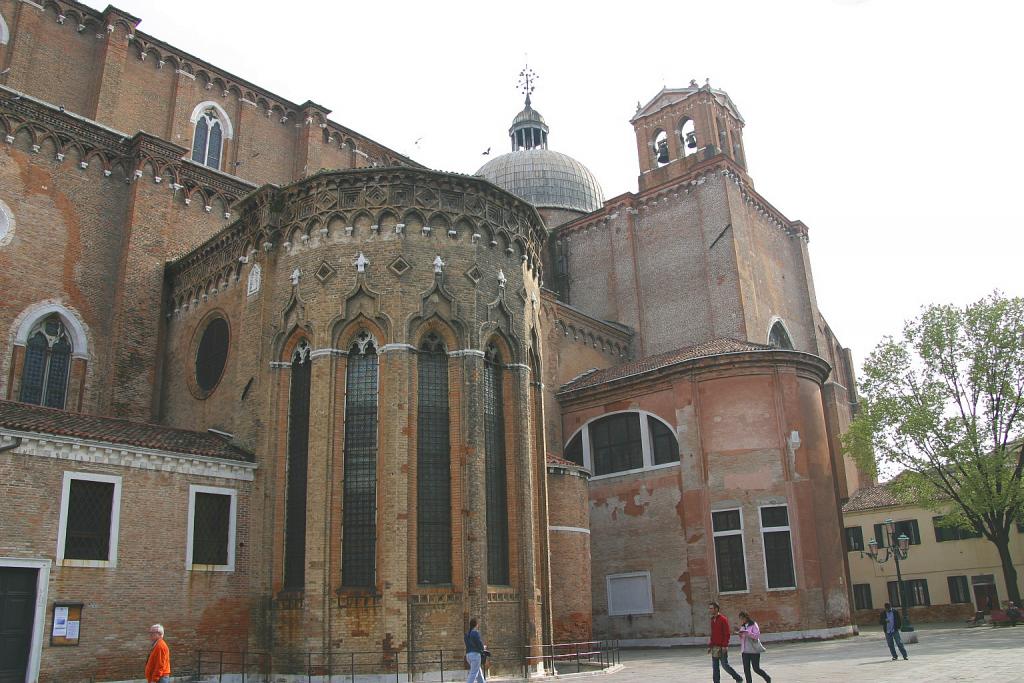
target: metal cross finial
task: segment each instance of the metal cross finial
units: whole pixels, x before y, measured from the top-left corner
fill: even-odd
[[[526,96],[526,104],[530,106],[530,96],[534,90],[535,86],[535,81],[538,77],[536,73],[527,65],[524,65],[524,69],[520,72],[519,76],[520,78],[517,86]]]

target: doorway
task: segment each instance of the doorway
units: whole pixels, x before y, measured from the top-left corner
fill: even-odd
[[[993,575],[980,575],[972,577],[972,586],[977,610],[982,612],[987,615],[994,609],[1000,609],[1000,604],[996,587]]]
[[[14,567],[0,567],[0,683],[24,683],[29,666],[35,620],[36,592],[39,570],[34,568]]]

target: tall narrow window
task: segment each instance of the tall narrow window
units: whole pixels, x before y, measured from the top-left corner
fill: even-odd
[[[745,591],[747,587],[741,510],[735,509],[712,512],[712,523],[719,588],[720,593]]]
[[[345,445],[342,564],[342,585],[346,587],[369,588],[374,587],[375,575],[378,396],[378,359],[375,340],[364,330],[358,335],[349,350],[346,384],[345,413]]]
[[[484,368],[484,400],[486,503],[487,545],[487,571],[488,583],[492,585],[509,585],[509,549],[507,503],[507,485],[503,404],[504,403],[502,361],[498,348],[492,344],[487,347]]]
[[[65,404],[72,349],[70,338],[64,325],[57,315],[51,315],[39,323],[30,333],[27,344],[20,393],[20,402],[64,409]]]
[[[769,589],[795,588],[795,579],[790,530],[787,505],[778,506],[762,507],[760,511],[766,570],[767,584]]]
[[[311,371],[310,348],[306,340],[301,340],[292,357],[288,436],[288,462],[285,531],[284,590],[304,590],[308,444],[309,418],[309,400]]]
[[[203,112],[196,121],[192,153],[192,160],[199,163],[210,167],[219,169],[222,146],[223,132],[223,126],[217,115],[216,111],[211,107]]]
[[[418,582],[423,585],[451,583],[451,524],[448,359],[442,340],[435,334],[430,334],[422,343],[418,357],[417,482],[417,568]]]

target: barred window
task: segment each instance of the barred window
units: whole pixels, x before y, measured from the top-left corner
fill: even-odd
[[[212,168],[219,169],[222,149],[223,126],[215,109],[211,107],[204,111],[196,122],[192,152],[192,160]]]
[[[51,315],[38,323],[30,332],[27,344],[19,398],[21,402],[64,409],[65,405],[72,350],[70,336],[58,315]]]
[[[787,505],[762,507],[760,511],[765,560],[767,584],[769,589],[794,588],[796,584],[795,579],[790,530]]]
[[[872,593],[870,584],[853,584],[853,590],[855,609],[861,610],[864,609],[873,609]]]
[[[947,579],[951,604],[962,603],[972,603],[972,598],[968,586],[967,576],[963,575],[957,576],[948,576]]]
[[[121,480],[120,476],[75,472],[64,472],[59,525],[57,559],[59,564],[96,566],[97,561],[115,567],[116,561],[120,502]]]
[[[419,585],[451,584],[451,528],[449,416],[449,394],[448,357],[442,341],[436,334],[430,334],[422,343],[418,357],[417,482],[417,573]]]
[[[712,524],[719,589],[720,593],[745,591],[747,587],[742,522],[742,512],[738,509],[712,512]]]
[[[308,342],[303,338],[292,355],[289,408],[287,470],[287,484],[285,526],[284,589],[288,591],[304,590],[305,580],[305,555],[309,406],[311,368],[310,349]]]
[[[189,535],[187,541],[187,567],[218,571],[230,571],[234,569],[235,507],[236,493],[233,489],[217,488],[192,485],[190,489],[189,510]]]
[[[346,384],[345,415],[345,458],[343,496],[342,585],[346,587],[370,588],[374,586],[375,574],[378,400],[378,359],[375,340],[367,331],[359,333],[349,350]]]
[[[510,583],[509,568],[509,543],[507,501],[507,485],[503,404],[504,405],[502,361],[500,353],[493,343],[487,347],[484,368],[484,404],[487,552],[487,571],[488,583],[492,585],[506,585]]]
[[[619,413],[602,418],[589,425],[591,448],[593,453],[594,471],[596,475],[607,474],[627,470],[643,468],[643,455],[640,417],[639,413]]]
[[[865,549],[863,537],[863,532],[862,527],[858,526],[854,527],[846,527],[845,532],[846,548],[847,552],[862,551]]]

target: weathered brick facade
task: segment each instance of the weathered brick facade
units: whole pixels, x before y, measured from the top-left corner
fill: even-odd
[[[589,215],[563,206],[533,206],[479,177],[435,172],[331,120],[321,105],[292,103],[138,30],[140,20],[110,6],[101,13],[71,0],[0,0],[0,220],[0,340],[0,398],[17,402],[38,381],[30,341],[47,319],[59,320],[70,347],[66,388],[42,414],[68,428],[72,412],[137,421],[108,421],[99,433],[0,423],[0,477],[13,514],[0,518],[0,573],[30,566],[40,581],[25,680],[138,678],[147,625],[163,621],[178,669],[194,668],[198,649],[264,652],[369,652],[380,671],[417,650],[458,651],[468,617],[480,616],[488,645],[513,660],[551,641],[612,637],[639,642],[691,642],[705,633],[704,602],[718,595],[710,515],[725,505],[743,510],[748,592],[720,597],[725,609],[750,608],[764,627],[798,637],[846,634],[851,621],[837,507],[860,476],[836,446],[857,402],[850,359],[817,309],[803,223],[788,220],[754,191],[742,149],[742,120],[726,94],[706,87],[664,91],[635,116],[641,174],[638,193],[620,194]],[[420,375],[426,344],[441,345],[446,361],[450,582],[421,582],[421,477],[422,421]],[[368,339],[376,359],[372,481],[373,580],[354,588],[343,580],[350,432],[348,377]],[[121,478],[117,562],[84,566],[57,556],[68,476]],[[583,426],[622,412],[643,415],[644,467],[596,474],[564,459]],[[190,498],[196,487],[231,491],[237,504],[231,570],[187,565]],[[789,506],[796,588],[768,591],[756,515],[769,503]],[[53,604],[83,603],[83,638],[76,649],[49,645]],[[496,472],[504,472],[508,579],[489,580],[489,558],[502,528],[493,518]],[[223,370],[202,378],[206,332],[220,319],[227,331]],[[649,577],[650,610],[631,582],[628,605],[608,608],[609,585]],[[185,444],[219,435],[237,452],[196,453]],[[133,439],[140,421],[168,437],[157,445]],[[774,350],[764,345],[773,329],[783,328],[794,350]],[[296,399],[297,367],[308,362],[308,402]],[[280,673],[305,673],[302,657],[275,660]],[[699,146],[692,154],[679,117],[690,117]],[[652,461],[657,428],[659,454],[673,438],[669,461]],[[305,571],[299,585],[284,580],[291,565]],[[301,497],[288,493],[301,466]],[[711,349],[704,355],[663,355],[694,348]],[[301,536],[299,563],[288,549]],[[200,137],[200,121],[219,136]],[[664,156],[654,138],[667,133]]]

